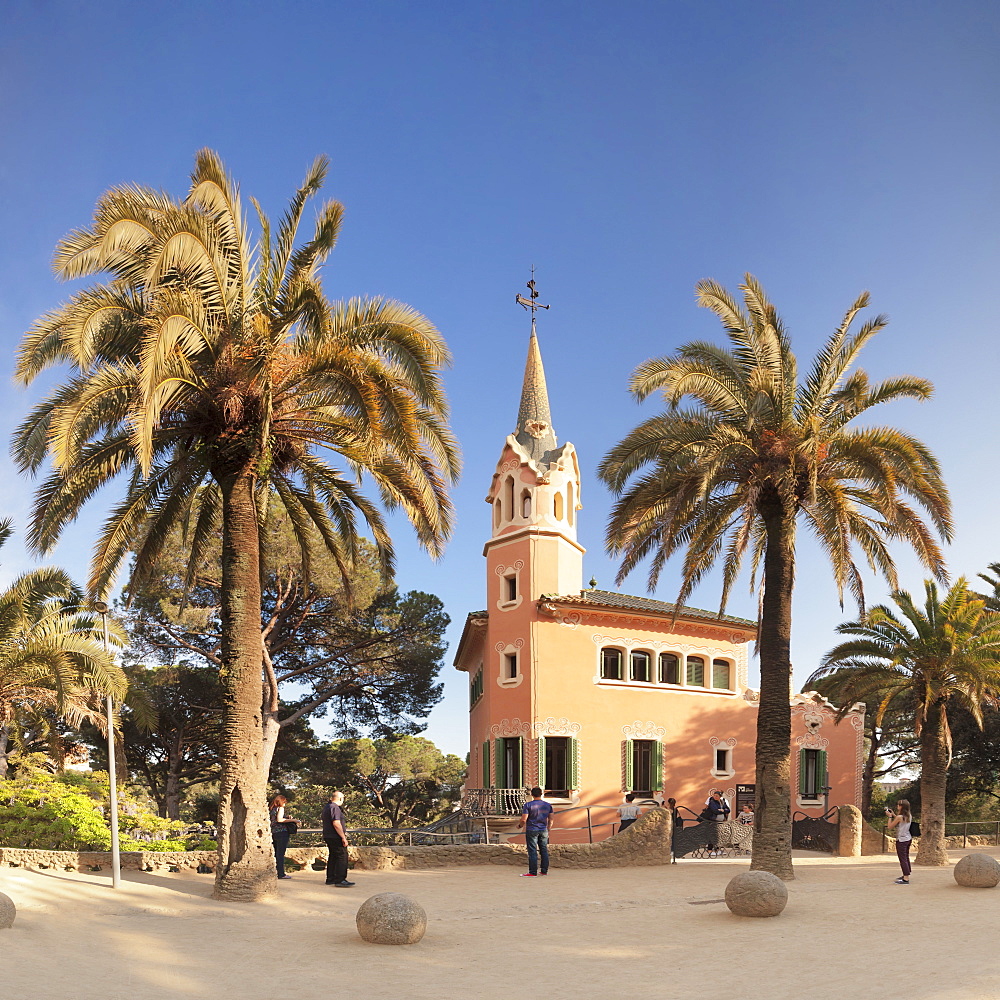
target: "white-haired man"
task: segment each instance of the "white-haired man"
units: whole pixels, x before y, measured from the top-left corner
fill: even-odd
[[[344,796],[341,791],[333,791],[322,812],[323,835],[328,851],[326,874],[326,884],[338,887],[350,887],[356,884],[347,880],[348,862],[348,840],[344,823],[342,807]]]

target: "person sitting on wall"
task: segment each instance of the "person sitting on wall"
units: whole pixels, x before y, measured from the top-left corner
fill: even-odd
[[[633,824],[640,815],[642,811],[640,807],[634,804],[635,794],[630,792],[625,797],[625,802],[617,808],[620,818],[619,834]]]
[[[742,810],[738,816],[738,822],[744,825],[754,825],[755,819],[752,803],[744,803]]]

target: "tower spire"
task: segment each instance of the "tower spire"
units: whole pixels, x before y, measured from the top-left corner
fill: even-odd
[[[531,331],[515,437],[517,441],[537,465],[547,452],[555,450],[557,442],[551,423],[551,417],[544,371],[536,331],[536,313],[538,309],[550,309],[549,305],[539,304],[532,265],[532,276],[527,285],[531,297],[527,298],[520,294],[516,295],[516,302],[531,312]]]

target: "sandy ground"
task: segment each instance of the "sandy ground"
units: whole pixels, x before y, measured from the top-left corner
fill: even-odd
[[[111,889],[108,875],[0,870],[0,888],[19,908],[14,927],[0,932],[0,1000],[262,1000],[266,998],[401,1000],[447,997],[504,1000],[517,993],[535,998],[617,998],[644,994],[669,1000],[724,996],[952,1000],[1000,999],[1000,957],[996,936],[1000,891],[961,889],[948,869],[916,869],[909,889],[891,884],[899,871],[893,858],[837,859],[799,854],[785,913],[774,919],[736,918],[721,900],[729,878],[748,867],[746,861],[692,861],[668,867],[629,870],[554,871],[546,878],[525,879],[509,866],[392,873],[357,872],[355,889],[327,888],[320,872],[304,872],[281,884],[279,899],[259,904],[223,903],[211,900],[211,876],[126,874],[120,891]],[[382,891],[401,891],[420,901],[429,914],[428,931],[420,945],[404,947],[369,946],[357,936],[353,917],[364,898]]]

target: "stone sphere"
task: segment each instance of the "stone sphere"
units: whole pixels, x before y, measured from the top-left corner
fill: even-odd
[[[1000,883],[1000,863],[990,855],[979,853],[974,853],[961,858],[954,869],[954,878],[959,885],[964,887],[991,888]]]
[[[427,919],[426,912],[418,903],[407,896],[397,893],[381,893],[367,899],[359,908],[356,919],[358,931],[362,939],[370,943],[393,945],[415,944],[421,940],[426,930]]]
[[[10,928],[14,922],[16,914],[16,907],[13,901],[9,897],[0,892],[0,929]]]
[[[728,884],[725,891],[725,901],[730,911],[738,916],[761,917],[773,917],[781,913],[787,904],[788,894],[786,884],[777,876],[767,871],[748,871],[735,876]]]

